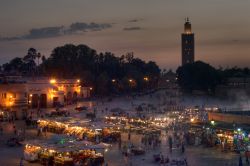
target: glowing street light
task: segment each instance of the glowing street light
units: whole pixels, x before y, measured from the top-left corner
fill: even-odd
[[[215,126],[213,125],[215,125],[215,121],[211,121],[211,125]]]
[[[194,118],[191,118],[190,121],[193,122],[194,122]]]
[[[92,87],[89,88],[92,92],[93,88]]]
[[[142,78],[146,81],[149,81],[149,78],[147,77]]]
[[[132,83],[134,81],[131,79],[129,79],[129,82]]]
[[[80,83],[81,82],[80,79],[77,79],[77,83]]]
[[[115,83],[117,81],[114,79],[112,79],[112,82]]]
[[[56,82],[56,80],[55,79],[51,79],[50,82],[51,84],[55,84]]]

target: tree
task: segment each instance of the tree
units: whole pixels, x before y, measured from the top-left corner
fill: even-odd
[[[17,57],[13,59],[8,63],[6,63],[2,65],[3,71],[9,73],[15,73],[24,74],[27,69],[25,64],[22,59],[23,58],[19,58]]]
[[[187,64],[178,68],[176,72],[177,72],[178,79],[178,83],[180,86],[182,88],[187,91],[191,92],[194,90],[210,91],[214,92],[215,88],[221,81],[220,75],[219,74],[217,70],[208,64],[205,63],[200,61],[198,61],[196,62],[191,64]]]
[[[20,58],[3,66],[6,71],[9,71],[13,68],[24,73],[24,69],[23,66],[28,66],[27,70],[30,76],[34,70],[38,67],[37,72],[40,76],[45,76],[68,79],[69,78],[78,78],[82,80],[82,86],[90,86],[94,88],[96,93],[106,95],[109,93],[124,93],[137,91],[141,91],[145,85],[144,79],[145,75],[149,78],[149,82],[152,82],[152,88],[157,86],[157,84],[153,83],[160,74],[160,70],[155,62],[146,62],[138,58],[135,58],[133,53],[129,53],[120,57],[116,56],[110,52],[98,53],[93,49],[84,44],[79,45],[67,44],[66,45],[54,48],[50,56],[46,58],[39,53],[34,48],[30,48],[27,54],[24,58]],[[42,61],[40,65],[40,58],[42,58]],[[38,63],[34,63],[36,59]],[[132,78],[132,82],[128,81]],[[111,80],[115,80],[115,86],[113,81]],[[23,67],[16,67],[21,66]]]
[[[34,76],[36,70],[36,66],[37,66],[35,62],[35,60],[39,54],[38,53],[36,49],[34,48],[29,48],[29,49],[26,56],[24,56],[23,60],[26,64],[28,67],[28,75],[30,75]]]

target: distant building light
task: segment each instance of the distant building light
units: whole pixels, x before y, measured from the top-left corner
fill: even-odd
[[[80,79],[77,79],[77,83],[80,83],[81,82]]]

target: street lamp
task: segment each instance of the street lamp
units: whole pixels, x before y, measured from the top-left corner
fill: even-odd
[[[32,96],[34,95],[30,94],[29,93],[28,102],[30,108],[31,106],[32,100]]]
[[[115,83],[117,81],[114,79],[112,79],[112,82]]]
[[[142,78],[146,81],[149,81],[149,78],[147,77]]]
[[[55,79],[51,79],[50,82],[51,84],[55,84],[56,82],[56,80]]]

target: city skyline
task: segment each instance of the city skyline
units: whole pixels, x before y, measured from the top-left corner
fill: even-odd
[[[0,8],[1,35],[0,48],[0,64],[6,63],[7,61],[16,56],[21,57],[25,55],[30,47],[34,47],[40,52],[48,57],[54,47],[60,46],[68,43],[79,44],[85,44],[95,49],[99,52],[110,51],[119,56],[128,52],[134,52],[135,55],[145,60],[152,60],[157,62],[161,68],[174,69],[181,64],[181,34],[183,31],[183,23],[186,16],[190,17],[196,37],[196,60],[201,60],[211,64],[216,67],[238,66],[243,67],[248,66],[250,47],[249,49],[250,40],[249,35],[250,21],[245,13],[248,12],[249,0],[241,0],[236,2],[232,0],[226,0],[203,2],[192,0],[188,2],[182,1],[168,1],[158,0],[153,2],[148,0],[144,1],[140,0],[134,1],[120,1],[108,0],[105,2],[99,2],[95,0],[90,2],[77,0],[73,2],[64,0],[49,2],[47,0],[42,2],[33,2],[30,0],[20,2],[16,0],[11,2],[5,1],[2,2]],[[232,12],[233,9],[238,12]]]

